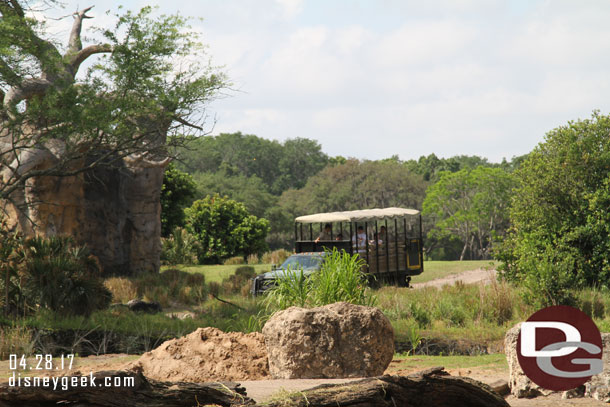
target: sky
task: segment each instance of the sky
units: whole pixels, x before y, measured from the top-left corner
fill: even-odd
[[[160,13],[177,13],[196,18],[190,24],[201,33],[213,65],[222,66],[232,84],[227,96],[212,102],[206,111],[216,121],[211,133],[240,132],[281,141],[298,136],[317,140],[326,154],[365,159],[381,159],[397,155],[404,161],[433,153],[438,156],[479,155],[496,162],[527,153],[544,140],[545,133],[572,120],[588,118],[594,110],[610,113],[610,1],[596,1],[392,0],[167,0],[145,1],[130,0],[121,3],[127,10],[157,4]],[[88,24],[112,24],[105,10],[116,10],[116,1],[65,1],[65,13],[94,4]],[[57,34],[66,33],[70,20],[50,21]]]

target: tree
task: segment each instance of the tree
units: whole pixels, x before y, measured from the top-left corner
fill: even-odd
[[[278,199],[268,191],[268,187],[259,177],[255,176],[248,177],[241,175],[229,175],[224,171],[215,172],[195,173],[194,178],[197,185],[198,195],[203,196],[218,194],[222,196],[226,196],[245,205],[248,212],[258,217],[264,217],[266,210],[274,205]]]
[[[228,198],[215,195],[194,202],[192,206],[186,209],[186,215],[187,229],[196,236],[201,245],[200,252],[198,256],[200,263],[217,263],[229,257],[240,255],[245,257],[251,254],[261,254],[267,249],[265,238],[269,230],[269,223],[264,219],[260,219],[248,213],[244,205]]]
[[[184,208],[190,205],[195,197],[197,189],[197,186],[190,175],[176,169],[172,162],[165,170],[163,184],[161,190],[161,214],[162,236],[168,237],[176,227],[184,226]]]
[[[395,206],[420,209],[424,197],[424,193],[427,185],[419,175],[413,173],[402,164],[394,161],[361,161],[354,159],[349,159],[345,163],[326,167],[316,175],[309,178],[304,188],[287,190],[280,196],[279,205],[283,214],[276,210],[267,212],[270,217],[273,235],[277,234],[293,237],[294,225],[293,220],[297,216],[319,212],[344,211],[378,207],[380,208]]]
[[[193,140],[189,145],[179,150],[182,163],[178,168],[191,173],[215,173],[219,171],[228,176],[239,176],[247,178],[257,177],[265,184],[267,190],[275,195],[279,195],[288,188],[299,188],[303,186],[308,178],[316,174],[328,164],[329,160],[326,154],[322,153],[320,145],[316,141],[303,138],[289,139],[283,143],[273,140],[268,140],[252,135],[245,135],[239,132],[230,134],[224,133],[214,137],[204,137]]]
[[[0,204],[14,227],[28,234],[67,234],[75,236],[79,244],[87,243],[109,273],[158,269],[160,223],[158,206],[163,172],[174,146],[181,145],[187,134],[204,133],[205,106],[226,83],[224,76],[208,65],[195,33],[188,29],[186,19],[176,15],[152,18],[152,8],[146,7],[137,13],[128,12],[116,16],[116,26],[97,30],[96,43],[85,46],[81,38],[83,22],[90,17],[91,6],[73,14],[74,21],[66,46],[62,48],[47,35],[42,24],[28,17],[27,1],[0,1]],[[96,55],[98,60],[85,72],[78,73],[84,61]]]
[[[572,121],[547,133],[545,140],[531,152],[515,173],[518,185],[513,196],[510,212],[511,230],[497,257],[503,261],[504,275],[511,280],[522,281],[531,276],[530,281],[536,280],[535,276],[548,275],[547,269],[556,270],[556,275],[548,278],[546,287],[551,288],[547,297],[552,304],[564,289],[582,285],[610,286],[610,218],[608,210],[610,200],[610,117],[595,111],[590,119]],[[536,263],[546,263],[537,267]]]
[[[438,182],[429,187],[423,205],[423,216],[434,219],[434,225],[428,236],[432,239],[458,239],[462,245],[462,249],[459,259],[463,260],[468,251],[472,258],[486,258],[494,238],[504,233],[508,226],[508,209],[513,180],[510,174],[500,168],[490,168],[479,166],[473,170],[463,169],[455,173],[445,172],[441,174]]]

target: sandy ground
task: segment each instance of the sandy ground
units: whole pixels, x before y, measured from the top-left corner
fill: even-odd
[[[435,287],[440,288],[445,285],[454,285],[458,280],[466,284],[471,284],[481,282],[488,284],[496,278],[497,270],[477,269],[475,270],[467,271],[460,273],[422,283],[415,283],[411,285],[414,288]]]

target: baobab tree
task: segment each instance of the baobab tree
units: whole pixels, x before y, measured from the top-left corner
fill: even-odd
[[[101,41],[85,46],[81,34],[85,20],[91,18],[91,7],[75,12],[67,43],[64,47],[45,33],[44,24],[32,18],[26,2],[17,0],[0,0],[0,198],[2,212],[10,226],[28,235],[71,234],[79,242],[87,244],[108,272],[130,273],[159,270],[160,207],[159,198],[164,169],[171,159],[172,149],[190,136],[204,133],[205,106],[227,85],[224,75],[210,65],[194,32],[189,31],[184,18],[176,15],[153,18],[150,7],[116,16],[115,27],[91,30]],[[79,70],[87,60],[92,61],[84,73]]]

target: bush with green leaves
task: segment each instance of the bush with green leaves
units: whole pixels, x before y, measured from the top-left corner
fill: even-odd
[[[99,263],[86,247],[75,245],[73,238],[62,236],[53,236],[48,238],[38,237],[30,238],[24,241],[23,246],[24,261],[22,267],[21,276],[23,296],[27,306],[33,309],[39,308],[47,308],[61,315],[89,315],[94,311],[106,308],[111,300],[111,293],[104,285],[101,276],[101,269]]]
[[[214,195],[194,202],[192,206],[185,210],[187,230],[196,237],[200,245],[198,252],[198,259],[201,264],[217,264],[230,257],[239,255],[244,257],[253,254],[262,254],[267,248],[265,238],[269,230],[269,225],[268,221],[249,214],[243,204],[225,197]]]
[[[291,306],[314,307],[345,301],[354,304],[371,306],[375,304],[377,298],[369,292],[367,276],[362,272],[365,262],[357,254],[353,255],[335,248],[331,251],[327,251],[320,270],[309,276],[305,276],[302,270],[286,270],[286,277],[278,280],[277,285],[267,295],[264,300],[268,307],[275,309],[284,309]]]
[[[183,227],[185,219],[184,208],[191,204],[197,192],[197,187],[192,177],[188,174],[177,169],[171,162],[166,169],[164,175],[160,198],[161,206],[161,218],[162,236],[167,236],[174,232],[177,227]]]
[[[531,293],[531,301],[535,299],[537,293],[543,293],[543,303],[569,303],[573,300],[566,294],[570,289],[586,286],[610,286],[610,181],[610,116],[594,112],[591,119],[572,121],[549,132],[545,140],[533,150],[515,173],[518,183],[513,195],[510,212],[511,228],[508,236],[496,253],[496,257],[503,262],[501,269],[504,277],[509,280],[526,286]]]
[[[172,265],[185,264],[197,264],[197,255],[199,251],[199,243],[196,238],[185,229],[180,227],[176,227],[168,238],[162,238],[162,244],[161,261],[166,264]]]

